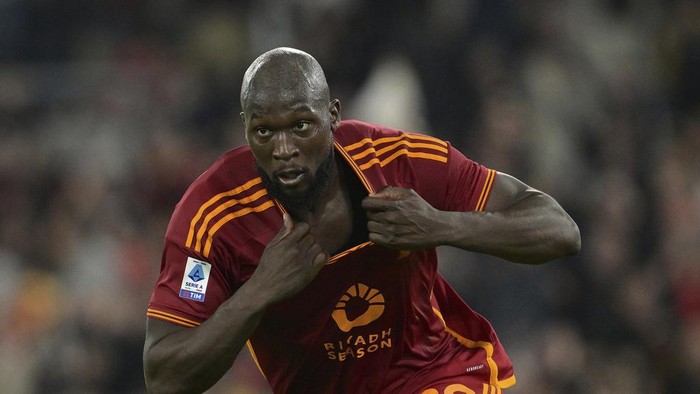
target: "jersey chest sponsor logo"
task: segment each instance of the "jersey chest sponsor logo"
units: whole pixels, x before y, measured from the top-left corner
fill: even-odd
[[[189,257],[187,260],[183,274],[179,296],[182,298],[188,299],[200,302],[204,302],[209,278],[211,270],[211,264],[206,262]]]
[[[331,315],[338,328],[343,334],[336,341],[323,343],[323,349],[328,359],[342,362],[349,359],[360,359],[369,354],[392,347],[391,327],[377,327],[363,335],[355,335],[347,334],[356,328],[370,325],[381,317],[385,309],[385,300],[383,295],[379,290],[371,288],[363,283],[358,283],[348,288],[337,303]]]
[[[364,326],[378,319],[384,313],[385,301],[383,295],[379,290],[370,288],[362,283],[359,283],[350,287],[343,295],[337,303],[335,309],[331,315],[341,331],[347,332],[356,327]]]

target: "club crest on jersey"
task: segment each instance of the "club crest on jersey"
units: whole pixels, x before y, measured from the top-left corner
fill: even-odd
[[[185,267],[179,293],[179,297],[200,302],[204,302],[206,293],[206,290],[211,270],[211,264],[203,261],[188,257]]]

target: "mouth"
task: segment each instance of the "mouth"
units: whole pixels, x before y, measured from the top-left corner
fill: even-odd
[[[292,167],[279,170],[274,172],[274,176],[280,184],[288,187],[297,185],[302,181],[305,176],[305,172],[302,168],[296,167]]]

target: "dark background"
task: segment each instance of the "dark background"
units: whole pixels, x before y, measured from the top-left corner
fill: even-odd
[[[162,237],[170,215],[186,186],[226,149],[243,143],[238,100],[242,72],[257,55],[276,46],[294,46],[312,53],[325,68],[333,96],[342,99],[344,117],[366,120],[446,138],[472,159],[515,176],[555,197],[573,215],[583,233],[581,255],[532,268],[452,249],[441,249],[443,272],[474,308],[492,320],[514,363],[518,382],[512,393],[667,393],[700,391],[700,79],[700,3],[691,0],[663,1],[354,0],[238,1],[131,0],[113,1],[1,0],[0,7],[0,315],[0,381],[6,393],[144,393],[141,358],[147,302],[159,268]],[[246,354],[211,393],[264,393],[269,390]]]

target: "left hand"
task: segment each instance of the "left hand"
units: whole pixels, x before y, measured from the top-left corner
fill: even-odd
[[[369,238],[372,242],[391,248],[403,250],[414,250],[437,246],[440,242],[440,237],[447,225],[443,212],[434,208],[412,189],[389,186],[378,192],[370,195],[362,200],[362,207],[367,211]]]

